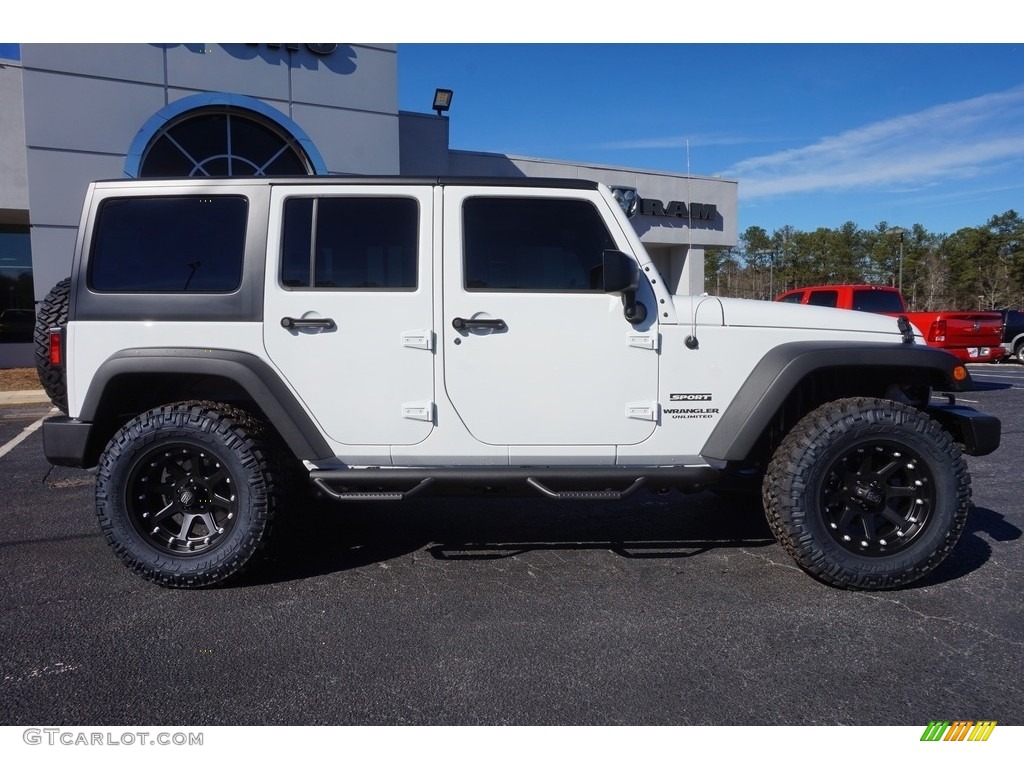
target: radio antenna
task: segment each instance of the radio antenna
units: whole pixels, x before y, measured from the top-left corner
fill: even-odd
[[[690,151],[690,140],[687,135],[685,142],[686,154],[686,167],[687,177],[686,181],[687,193],[687,249],[686,258],[687,262],[692,256],[693,244],[692,210],[693,198],[691,191],[691,174]],[[695,286],[690,285],[691,295]],[[704,287],[702,284],[700,292],[704,293]]]

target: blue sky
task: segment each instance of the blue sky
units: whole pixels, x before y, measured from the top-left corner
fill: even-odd
[[[450,116],[450,147],[587,162],[738,179],[740,230],[756,224],[770,231],[788,224],[806,230],[852,221],[867,229],[881,222],[908,227],[916,223],[938,234],[980,224],[1011,208],[1024,215],[1024,45],[960,44],[730,44],[538,45],[412,44],[399,46],[399,102],[402,109],[428,112],[435,86],[455,90]]]

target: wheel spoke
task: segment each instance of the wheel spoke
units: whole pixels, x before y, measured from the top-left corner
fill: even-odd
[[[877,516],[873,514],[866,514],[861,516],[862,529],[864,534],[864,540],[870,545],[875,542],[879,538],[876,524]]]
[[[218,494],[213,494],[210,499],[210,504],[219,509],[229,512],[233,511],[234,505],[234,498],[228,498]]]
[[[849,528],[857,511],[853,509],[851,505],[847,504],[844,508],[842,515],[836,524],[839,531],[844,531]]]
[[[215,470],[210,476],[203,478],[211,488],[215,487],[230,477],[228,472],[225,469],[221,468]]]
[[[176,484],[187,477],[187,472],[180,464],[175,461],[169,461],[164,464],[164,470],[172,481]]]
[[[158,523],[171,516],[176,513],[176,505],[174,501],[172,501],[155,513],[152,517],[153,522]]]
[[[189,513],[183,514],[182,523],[180,530],[174,537],[182,546],[185,546],[189,540],[190,532],[195,520],[199,516]]]
[[[871,468],[874,458],[873,453],[869,451],[864,451],[863,455],[859,461],[857,475],[865,475],[871,473]]]
[[[881,511],[881,515],[895,526],[899,530],[904,530],[908,523],[907,519],[895,511],[888,507],[884,507]]]
[[[877,478],[884,481],[888,480],[903,464],[900,459],[893,459],[883,467],[875,471]]]
[[[203,461],[202,452],[197,448],[187,449],[187,458],[189,459],[190,467],[189,475],[193,477],[202,477],[202,471]]]

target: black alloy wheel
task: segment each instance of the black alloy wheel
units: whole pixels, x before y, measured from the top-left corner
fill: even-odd
[[[844,549],[860,555],[877,556],[892,554],[912,545],[928,524],[936,501],[934,480],[926,462],[915,452],[900,443],[873,440],[847,450],[827,470],[821,498],[823,518],[832,537]]]
[[[238,518],[237,483],[218,455],[200,444],[181,442],[157,447],[141,455],[136,461],[129,475],[126,497],[127,512],[136,530],[156,548],[173,555],[195,555],[217,546],[219,541],[230,534]]]
[[[228,581],[259,560],[270,537],[274,520],[283,498],[282,448],[263,422],[247,412],[228,405],[209,402],[172,403],[137,415],[112,437],[99,461],[96,485],[97,516],[109,544],[127,566],[149,580],[171,587],[201,587]]]

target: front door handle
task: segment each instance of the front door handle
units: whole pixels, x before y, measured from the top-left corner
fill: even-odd
[[[502,331],[507,329],[506,323],[500,319],[469,319],[457,317],[452,320],[452,327],[457,331],[477,329],[488,329]]]
[[[305,328],[318,328],[330,330],[335,328],[335,322],[330,318],[301,318],[283,317],[280,322],[281,326],[287,330],[291,330]]]

